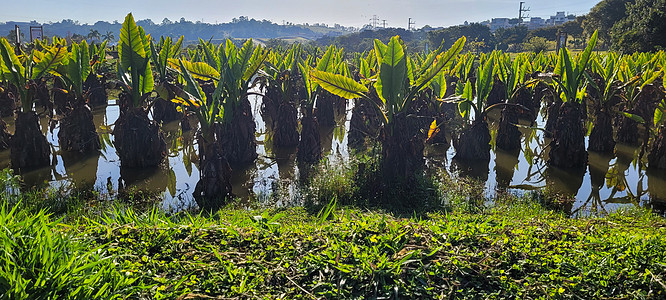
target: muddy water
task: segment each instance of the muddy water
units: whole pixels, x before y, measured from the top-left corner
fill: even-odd
[[[427,165],[458,176],[470,176],[485,182],[486,194],[491,198],[498,190],[518,193],[547,187],[552,190],[570,195],[575,195],[576,200],[571,208],[572,212],[585,214],[612,211],[624,206],[645,205],[661,207],[666,199],[666,171],[649,172],[641,168],[637,160],[639,149],[623,145],[617,145],[616,155],[607,156],[594,153],[589,153],[589,163],[587,169],[574,172],[551,168],[546,165],[548,140],[543,137],[540,131],[521,129],[523,133],[523,146],[520,152],[508,153],[501,150],[492,150],[490,163],[463,164],[453,160],[455,150],[447,145],[426,146]],[[178,122],[163,125],[163,129],[168,147],[168,161],[160,168],[129,169],[120,167],[120,162],[113,146],[113,137],[110,133],[119,114],[119,108],[114,100],[109,100],[109,106],[93,109],[94,121],[103,140],[103,149],[98,153],[85,156],[60,153],[57,140],[58,127],[50,128],[48,120],[43,118],[40,125],[53,147],[52,166],[22,173],[26,186],[56,186],[73,184],[92,187],[103,195],[112,196],[122,189],[138,189],[162,195],[164,208],[180,209],[196,205],[192,198],[192,193],[198,180],[198,167],[197,146],[193,136],[195,131],[181,132]],[[296,149],[273,149],[259,110],[261,99],[255,96],[250,96],[257,127],[258,158],[255,163],[245,168],[235,168],[233,176],[233,191],[238,197],[266,202],[275,201],[269,196],[275,190],[298,180],[300,171],[295,161]],[[321,139],[324,152],[328,159],[334,162],[348,159],[347,136],[352,105],[350,104],[336,113],[339,126],[321,129]],[[9,167],[9,151],[0,151],[0,168]],[[491,130],[496,129],[497,116],[491,116]],[[539,117],[538,126],[543,128],[545,120]],[[12,131],[13,120],[8,117],[7,121]],[[273,203],[278,206],[287,203]]]

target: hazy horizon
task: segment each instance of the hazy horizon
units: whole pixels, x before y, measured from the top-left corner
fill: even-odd
[[[0,21],[5,22],[17,21],[22,22],[36,21],[41,23],[56,22],[66,19],[78,21],[82,24],[93,24],[98,21],[122,21],[128,12],[132,12],[136,20],[150,19],[159,25],[165,17],[175,22],[184,17],[187,21],[210,23],[226,23],[240,16],[245,16],[259,20],[265,19],[280,24],[284,21],[299,24],[324,23],[332,27],[335,23],[345,26],[361,27],[370,23],[373,15],[377,16],[379,26],[385,19],[387,27],[397,27],[406,28],[410,16],[418,29],[426,25],[434,27],[457,25],[466,22],[479,22],[493,18],[505,17],[514,18],[518,16],[519,1],[495,0],[409,0],[405,1],[385,0],[350,1],[286,0],[277,5],[265,0],[250,0],[239,4],[228,1],[195,0],[189,1],[164,0],[160,1],[129,1],[125,0],[101,1],[59,0],[61,1],[28,0],[6,3],[0,13]],[[557,3],[525,0],[525,6],[532,8],[526,15],[546,18],[560,11],[578,15],[585,14],[600,1],[578,1],[564,0]]]

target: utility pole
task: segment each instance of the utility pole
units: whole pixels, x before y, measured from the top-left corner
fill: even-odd
[[[382,24],[383,28],[386,28],[386,20],[382,20]]]
[[[411,26],[416,24],[413,22],[412,23],[412,18],[409,18],[408,21],[408,31],[410,31],[412,27]]]
[[[519,12],[519,18],[518,18],[520,23],[522,23],[524,18],[528,17],[526,14],[524,17],[523,12],[527,12],[530,11],[530,8],[525,8],[523,7],[525,3],[526,2],[521,1],[520,3]]]

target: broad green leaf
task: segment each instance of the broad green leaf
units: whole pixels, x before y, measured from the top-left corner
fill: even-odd
[[[168,60],[170,65],[173,68],[182,65],[189,73],[193,78],[203,80],[219,80],[220,76],[219,72],[212,67],[208,64],[204,62],[191,62],[183,60],[175,59],[172,58]]]
[[[653,121],[656,128],[657,127],[658,127],[663,117],[663,110],[660,106],[655,109]]]
[[[132,68],[138,68],[145,58],[146,54],[143,42],[143,39],[140,33],[139,27],[137,26],[131,13],[129,13],[126,17],[121,29],[120,36],[119,54],[122,68],[125,70]]]
[[[407,69],[406,60],[403,46],[401,45],[399,36],[395,36],[391,38],[382,60],[379,72],[379,76],[375,86],[376,91],[382,100],[392,109],[391,107],[398,105],[401,101],[400,97],[403,96]]]
[[[312,80],[317,82],[320,86],[329,92],[345,99],[358,98],[364,98],[368,92],[368,88],[350,78],[338,74],[334,74],[312,69],[309,74]]]
[[[322,57],[318,62],[316,68],[317,71],[331,72],[333,68],[334,62],[334,50],[335,50],[333,45],[330,45],[327,50]]]
[[[447,68],[452,64],[453,60],[460,52],[463,48],[466,40],[465,36],[457,40],[451,48],[445,53],[437,56],[434,61],[434,64],[428,69],[417,79],[415,83],[419,90],[421,90],[427,86],[431,80],[445,68]]]
[[[0,53],[2,56],[2,63],[3,73],[10,75],[5,75],[5,78],[9,78],[13,84],[18,86],[24,84],[21,79],[25,73],[25,68],[16,55],[13,48],[5,38],[0,38]]]
[[[242,78],[243,81],[249,81],[259,70],[266,59],[268,55],[269,51],[264,51],[261,46],[255,47],[255,49],[249,62],[249,66],[246,68]]]
[[[626,117],[639,123],[644,124],[645,122],[645,121],[641,116],[634,114],[626,112],[619,112],[622,114]]]
[[[58,67],[63,61],[67,59],[67,48],[62,46],[55,46],[48,50],[43,56],[39,62],[37,62],[33,68],[33,74],[32,79],[36,79],[41,77],[46,73]]]

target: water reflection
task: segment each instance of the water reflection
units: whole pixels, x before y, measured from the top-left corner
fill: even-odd
[[[495,192],[508,190],[521,192],[547,187],[562,194],[575,195],[574,211],[611,211],[624,205],[638,205],[646,202],[656,208],[666,202],[666,173],[661,170],[644,171],[644,164],[637,159],[639,148],[620,144],[616,146],[616,156],[612,156],[589,153],[589,165],[587,169],[575,170],[562,170],[548,167],[546,163],[549,139],[543,138],[543,132],[521,127],[523,144],[520,152],[491,151],[491,161],[471,162],[453,161],[454,149],[448,144],[427,146],[424,153],[427,167],[426,174],[433,176],[448,170],[455,175],[471,177],[486,183],[489,196],[494,196]],[[58,127],[53,127],[48,118],[41,118],[40,127],[53,147],[52,167],[22,172],[25,187],[43,187],[70,182],[79,185],[91,185],[102,193],[114,193],[118,190],[141,189],[163,195],[165,207],[181,208],[193,205],[192,193],[199,178],[198,163],[198,149],[195,136],[196,130],[182,132],[178,122],[164,124],[162,128],[168,147],[168,159],[161,168],[133,169],[121,168],[113,143],[112,129],[119,112],[118,107],[112,99],[108,106],[94,108],[93,120],[98,129],[103,148],[100,152],[84,156],[59,152],[57,137]],[[233,193],[244,199],[258,199],[278,189],[295,190],[295,186],[312,178],[312,166],[298,165],[296,158],[296,148],[274,148],[270,137],[271,133],[258,112],[262,100],[257,97],[250,97],[257,128],[257,150],[259,157],[254,163],[244,167],[236,167],[233,173]],[[323,152],[331,165],[348,159],[347,136],[353,101],[338,103],[335,110],[336,126],[321,128],[320,134]],[[9,167],[9,150],[0,151],[0,169]],[[542,116],[537,121],[536,127],[543,128],[545,122]],[[6,118],[11,132],[14,118]]]

